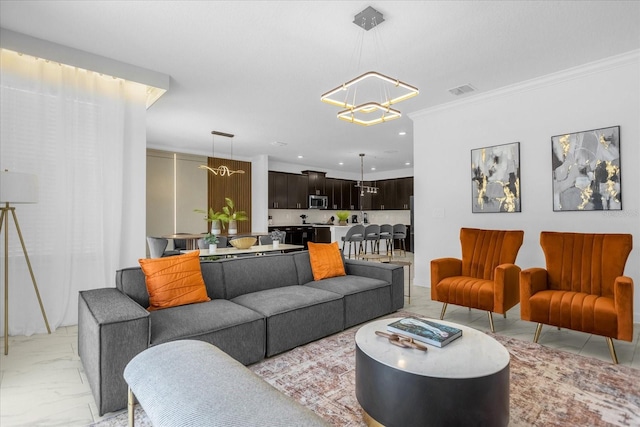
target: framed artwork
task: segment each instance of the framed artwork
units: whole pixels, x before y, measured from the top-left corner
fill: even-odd
[[[499,145],[471,150],[472,194],[472,213],[489,212],[521,212],[520,181],[520,142],[514,142],[509,144]]]
[[[575,211],[622,210],[621,185],[620,126],[611,127],[554,136],[551,138],[552,154],[553,211]]]

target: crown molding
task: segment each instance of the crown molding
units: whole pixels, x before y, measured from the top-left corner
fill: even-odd
[[[640,63],[640,49],[628,52],[553,73],[507,86],[494,90],[482,93],[460,100],[450,102],[410,113],[407,114],[412,120],[438,112],[460,107],[484,102],[499,98],[542,88],[550,86],[567,81],[578,79],[590,75],[634,64]]]

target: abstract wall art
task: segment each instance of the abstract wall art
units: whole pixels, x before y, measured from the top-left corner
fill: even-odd
[[[622,210],[621,182],[620,131],[619,125],[611,127],[554,136],[551,138],[552,146],[553,211],[562,211]]]
[[[471,150],[472,194],[472,213],[489,212],[521,212],[520,181],[520,145],[518,141],[510,144],[499,145]]]

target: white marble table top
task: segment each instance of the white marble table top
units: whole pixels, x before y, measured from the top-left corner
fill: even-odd
[[[276,247],[272,245],[256,245],[246,249],[238,249],[233,247],[221,248],[217,248],[215,252],[211,252],[207,249],[199,249],[200,257],[213,256],[229,256],[243,254],[250,254],[285,251],[296,250],[303,250],[305,246],[299,245],[285,244],[281,244]],[[191,250],[182,250],[181,253],[193,252]]]
[[[482,377],[494,374],[505,368],[509,363],[510,357],[508,351],[494,339],[484,333],[465,326],[445,321],[430,319],[435,322],[458,328],[463,331],[462,336],[441,348],[427,345],[428,351],[424,352],[419,350],[399,347],[389,343],[387,338],[374,335],[377,330],[387,332],[386,326],[391,323],[402,318],[388,318],[368,323],[358,330],[355,337],[356,345],[367,355],[382,364],[410,373],[436,378],[461,379]]]

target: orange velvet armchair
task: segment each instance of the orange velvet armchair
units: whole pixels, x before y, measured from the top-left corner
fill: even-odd
[[[431,260],[431,299],[444,303],[439,319],[443,319],[448,303],[488,311],[491,332],[495,332],[492,311],[506,316],[506,312],[519,302],[519,274],[521,270],[515,263],[518,252],[523,242],[524,232],[520,230],[489,230],[462,228],[460,232],[462,259],[448,258]]]
[[[542,231],[540,237],[540,243],[544,253],[546,262],[546,269],[534,268],[523,270],[520,275],[520,287],[521,319],[538,323],[534,336],[534,342],[538,342],[543,324],[585,332],[606,337],[613,363],[618,363],[612,338],[632,341],[633,331],[633,280],[629,277],[623,276],[625,265],[632,248],[632,236],[628,234],[594,234],[551,232]]]

